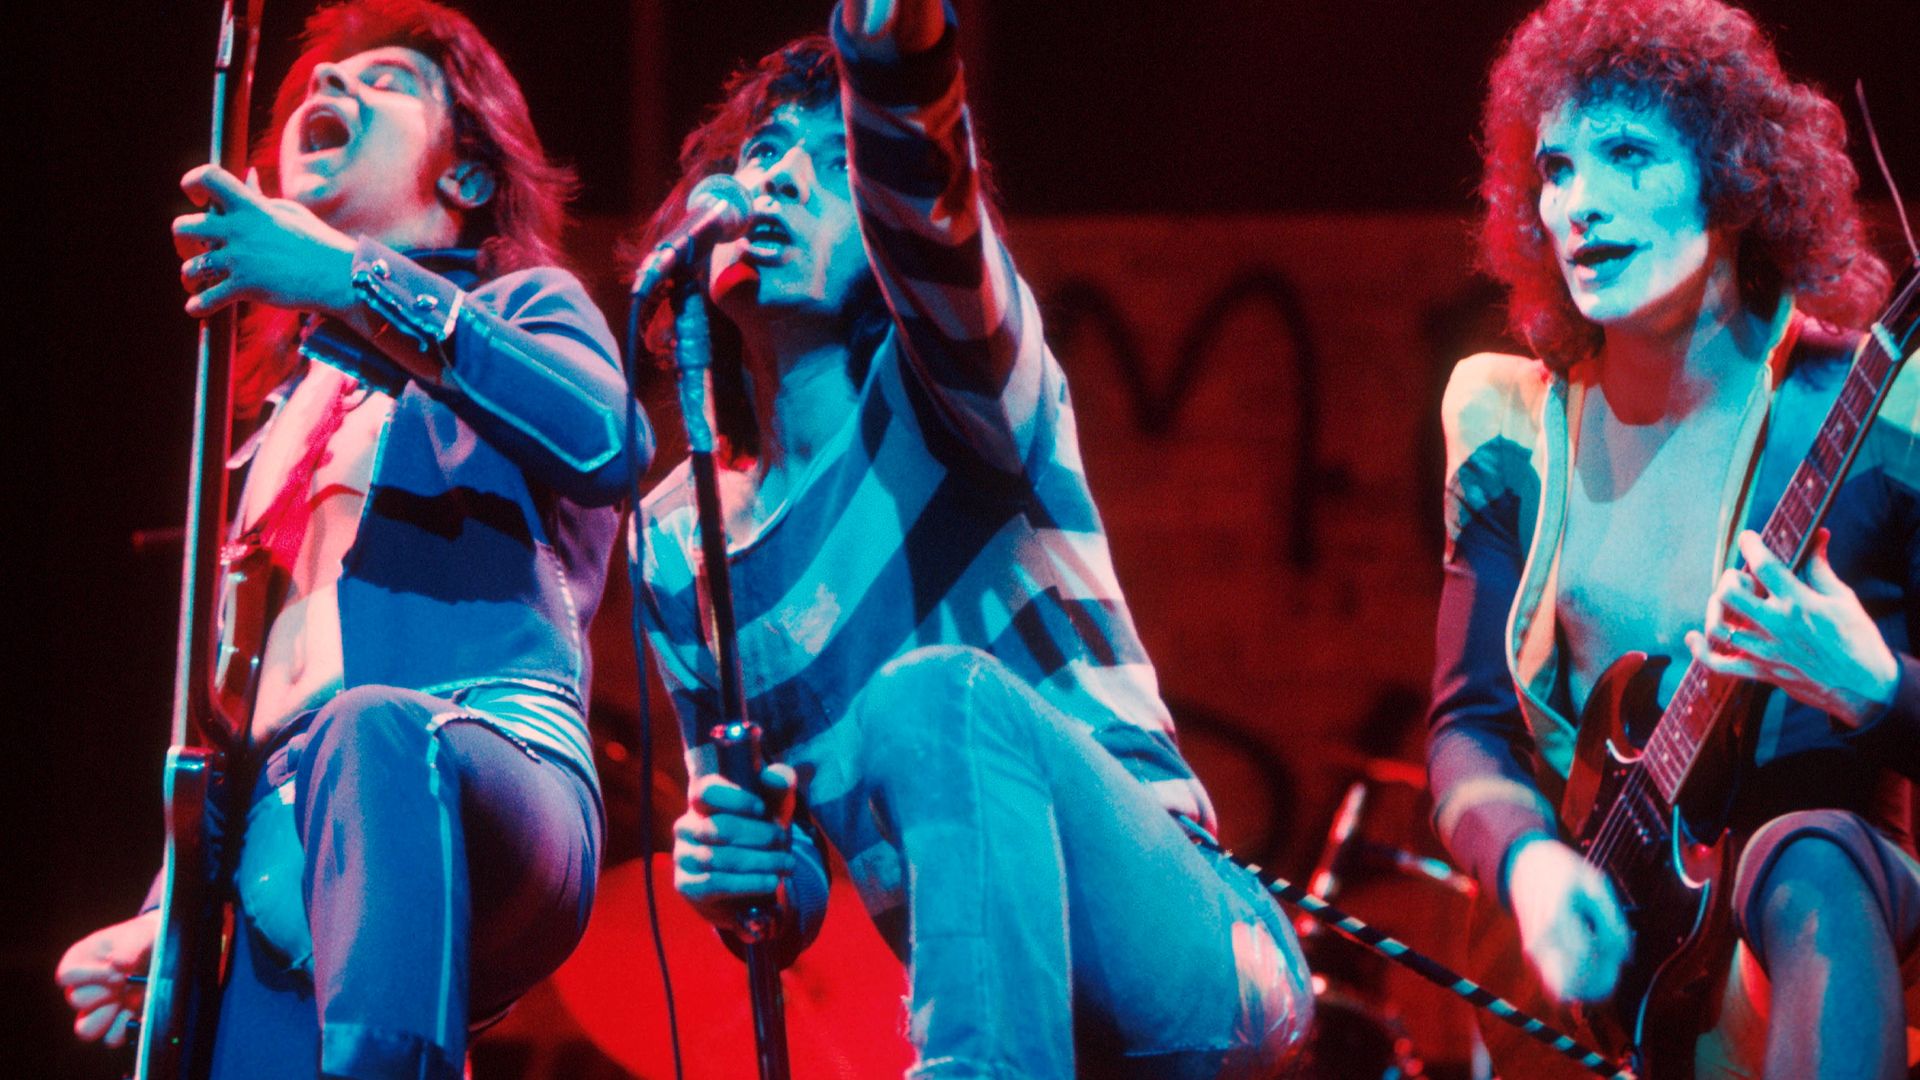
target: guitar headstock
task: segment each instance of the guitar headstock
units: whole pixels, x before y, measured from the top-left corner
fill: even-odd
[[[1896,366],[1912,355],[1916,327],[1920,327],[1920,257],[1916,257],[1897,284],[1888,307],[1869,329],[1871,338],[1888,356]]]

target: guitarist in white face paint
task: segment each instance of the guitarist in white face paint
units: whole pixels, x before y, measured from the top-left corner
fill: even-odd
[[[259,645],[256,689],[223,696],[223,718],[248,736],[228,771],[253,792],[243,822],[229,824],[237,921],[210,1068],[214,1077],[461,1077],[469,1024],[493,1017],[562,961],[586,926],[604,818],[585,725],[586,631],[597,605],[632,454],[651,454],[650,432],[626,441],[626,390],[611,333],[575,278],[556,263],[572,176],[546,161],[516,82],[468,18],[426,0],[355,0],[316,12],[274,108],[277,137],[253,181],[209,165],[186,174],[182,187],[202,210],[174,222],[189,316],[250,302],[237,379],[241,407],[270,413],[249,449],[250,472],[235,517],[228,575],[270,584],[253,618],[228,610],[225,643],[245,667]],[[120,1045],[138,1014],[159,914],[152,910],[75,943],[57,970],[81,1037]]]
[[[1889,1077],[1905,1074],[1900,969],[1920,938],[1920,875],[1906,821],[1907,781],[1920,765],[1920,377],[1909,365],[1888,393],[1798,577],[1750,530],[1766,520],[1840,391],[1859,333],[1888,295],[1889,272],[1864,244],[1838,108],[1785,75],[1751,18],[1712,0],[1552,0],[1526,21],[1495,65],[1485,119],[1485,261],[1511,287],[1514,329],[1541,352],[1538,359],[1482,354],[1459,364],[1446,395],[1448,547],[1429,752],[1438,829],[1452,853],[1513,916],[1524,955],[1549,999],[1606,1003],[1636,947],[1616,886],[1564,838],[1554,810],[1575,755],[1575,725],[1615,659],[1635,650],[1667,662],[1650,696],[1666,703],[1690,663],[1774,688],[1740,731],[1744,774],[1726,818],[1742,854],[1722,888],[1739,949],[1692,1005],[1702,1035],[1681,1055],[1699,1076]],[[1552,1075],[1559,1066],[1522,1057],[1502,1064],[1510,1075]]]

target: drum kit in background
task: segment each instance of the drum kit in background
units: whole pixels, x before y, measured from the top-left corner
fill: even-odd
[[[1390,964],[1385,958],[1300,913],[1294,923],[1313,974],[1317,1014],[1300,1077],[1304,1080],[1488,1080],[1491,1071],[1469,1008]],[[1465,925],[1466,910],[1478,885],[1437,856],[1420,852],[1434,844],[1425,825],[1425,775],[1419,767],[1388,759],[1365,760],[1337,803],[1307,889],[1456,966],[1465,950],[1458,934],[1447,929]]]

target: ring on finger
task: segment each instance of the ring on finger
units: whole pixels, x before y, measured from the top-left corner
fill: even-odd
[[[1731,624],[1723,624],[1719,633],[1720,642],[1724,651],[1738,651],[1740,647],[1739,640],[1739,629]]]

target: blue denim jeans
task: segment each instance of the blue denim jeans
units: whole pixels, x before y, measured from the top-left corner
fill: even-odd
[[[499,1013],[562,961],[584,932],[597,873],[603,820],[592,786],[574,770],[540,757],[492,726],[491,715],[514,699],[453,701],[377,685],[346,690],[296,726],[262,768],[243,845],[267,845],[283,834],[277,853],[241,855],[254,880],[241,883],[243,903],[216,1035],[213,1075],[217,1080],[311,1080],[316,1074],[366,1080],[459,1080],[470,1023]]]
[[[860,780],[881,829],[906,866],[913,1041],[918,1055],[912,1078],[1068,1078],[1077,1075],[1168,1080],[1269,1075],[1301,1043],[1311,1020],[1309,974],[1290,926],[1254,876],[1195,841],[1201,830],[1168,813],[1146,786],[1095,740],[1088,723],[1062,713],[986,652],[929,646],[894,661],[857,697],[851,720],[859,726]]]

